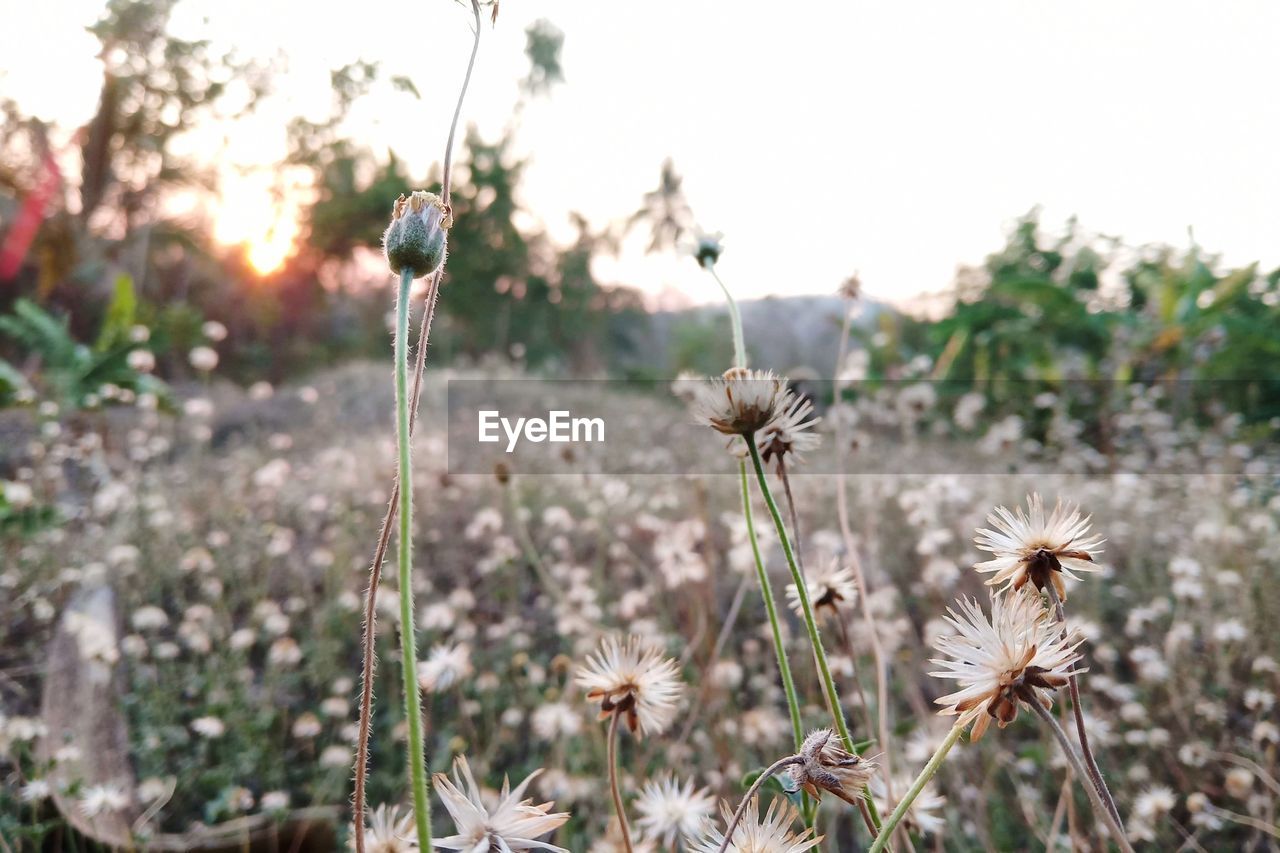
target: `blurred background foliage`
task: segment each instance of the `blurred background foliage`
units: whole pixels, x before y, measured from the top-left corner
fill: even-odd
[[[194,374],[187,353],[206,343],[201,326],[214,319],[228,331],[217,345],[221,372],[232,379],[280,381],[347,358],[386,356],[388,295],[379,272],[378,245],[394,199],[409,187],[439,188],[440,174],[412,175],[395,153],[360,147],[343,132],[352,106],[375,86],[389,86],[409,99],[418,95],[412,79],[384,76],[377,63],[357,62],[332,71],[333,111],[322,123],[297,117],[288,125],[288,167],[304,170],[313,189],[296,249],[280,269],[265,275],[253,270],[242,249],[218,246],[208,224],[166,214],[164,200],[170,192],[218,193],[210,167],[177,154],[174,141],[196,125],[246,114],[270,91],[276,69],[173,36],[167,25],[176,0],[111,0],[91,31],[100,43],[103,77],[96,116],[72,136],[83,169],[52,196],[21,268],[0,290],[0,403],[30,402],[46,393],[73,407],[100,400],[93,383],[160,387],[150,376],[130,375],[128,351],[146,347],[155,357],[153,376],[181,380]],[[1033,212],[1018,220],[1005,245],[979,268],[961,270],[942,310],[925,319],[880,306],[861,314],[853,333],[868,354],[867,379],[903,379],[924,361],[934,379],[973,379],[999,397],[1002,380],[1217,380],[1221,403],[1265,418],[1280,415],[1263,374],[1280,357],[1280,270],[1226,269],[1199,245],[1134,247],[1069,224],[1064,234],[1046,234]],[[725,321],[714,309],[651,313],[638,290],[598,280],[595,265],[633,227],[649,231],[651,252],[679,251],[695,228],[675,164],[662,163],[657,184],[629,220],[599,229],[579,216],[574,241],[558,245],[519,204],[524,162],[514,153],[525,103],[552,95],[565,80],[559,57],[565,35],[544,20],[527,30],[528,69],[507,127],[494,139],[470,128],[461,139],[447,282],[432,353],[442,363],[501,357],[550,374],[662,377],[684,369],[714,372],[728,359],[707,346],[707,328]],[[0,235],[9,229],[38,181],[49,150],[49,127],[4,102],[0,135]],[[794,352],[776,341],[807,337],[793,322],[758,323],[751,337],[756,360],[784,371],[800,365],[767,363],[770,352]],[[129,321],[150,330],[145,342],[120,333],[120,281],[129,280]],[[834,296],[803,309],[822,314],[835,333],[846,306]],[[836,370],[833,354],[799,355],[820,376]]]

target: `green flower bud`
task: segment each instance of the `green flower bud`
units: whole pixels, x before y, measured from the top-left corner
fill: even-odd
[[[415,191],[407,198],[402,194],[394,205],[392,219],[383,239],[385,253],[391,271],[398,275],[405,269],[411,270],[415,278],[425,277],[436,271],[441,265],[446,255],[447,231],[452,225],[451,211],[437,195],[423,191]]]

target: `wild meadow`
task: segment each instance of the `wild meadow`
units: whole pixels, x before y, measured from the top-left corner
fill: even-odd
[[[77,209],[55,205],[28,239],[0,328],[0,850],[272,850],[773,853],[946,850],[1280,850],[1280,586],[1280,389],[1269,373],[1279,357],[1280,273],[1227,265],[1200,247],[1126,246],[1072,224],[1057,234],[1026,215],[982,266],[962,271],[943,310],[912,315],[870,300],[858,275],[833,283],[801,332],[779,305],[741,300],[721,256],[769,252],[699,228],[671,163],[621,233],[647,225],[652,246],[721,298],[711,307],[660,318],[634,293],[597,282],[592,262],[616,236],[582,221],[570,247],[519,228],[514,120],[497,143],[459,130],[483,35],[503,25],[496,0],[467,0],[451,19],[468,44],[437,168],[420,184],[340,136],[349,111],[379,78],[371,63],[336,70],[332,119],[290,124],[291,165],[314,178],[307,247],[277,274],[250,275],[243,258],[215,257],[184,231],[145,220],[144,187],[86,167]],[[93,34],[142,58],[107,78],[139,96],[132,115],[200,110],[223,92],[189,87],[218,66],[202,44],[166,34],[172,3],[113,0]],[[485,406],[557,401],[600,416],[601,445],[483,446],[472,438],[474,388]],[[516,117],[560,80],[560,33],[543,20],[530,28]],[[127,109],[104,97],[83,152],[142,151],[147,128],[112,125]],[[48,130],[9,103],[3,150],[38,163]],[[378,284],[349,291],[323,284],[353,252]],[[115,208],[125,236],[92,226],[90,213]],[[195,72],[171,91],[156,82],[174,61]],[[14,177],[6,217],[35,191]],[[67,297],[85,280],[98,287],[88,307]]]

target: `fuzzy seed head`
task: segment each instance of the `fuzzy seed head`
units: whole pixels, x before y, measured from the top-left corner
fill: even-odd
[[[1077,572],[1098,572],[1102,567],[1095,561],[1104,541],[1100,536],[1090,534],[1091,518],[1082,515],[1077,507],[1059,501],[1050,513],[1046,513],[1042,499],[1037,493],[1028,497],[1027,511],[1019,507],[1012,512],[1001,505],[987,518],[994,529],[979,529],[974,541],[978,547],[994,554],[994,559],[975,565],[977,572],[993,574],[987,585],[1018,590],[1029,582],[1039,591],[1051,584],[1062,600],[1067,600],[1062,575],[1078,581]]]
[[[820,800],[823,791],[832,793],[846,801],[853,801],[864,795],[866,786],[877,769],[876,763],[846,751],[840,745],[832,729],[820,729],[810,733],[803,743],[799,754],[800,762],[787,768],[792,782]]]
[[[944,668],[930,675],[957,681],[962,689],[935,700],[944,707],[940,714],[958,716],[957,725],[973,724],[970,737],[977,741],[994,718],[1002,728],[1016,719],[1020,706],[1036,702],[1050,709],[1054,692],[1068,683],[1069,676],[1085,671],[1074,668],[1081,658],[1078,648],[1084,639],[1063,632],[1060,624],[1048,614],[1040,595],[1030,590],[1011,590],[993,597],[990,620],[973,598],[958,601],[959,611],[949,608],[945,620],[956,633],[939,639],[935,647],[950,658],[930,661]]]

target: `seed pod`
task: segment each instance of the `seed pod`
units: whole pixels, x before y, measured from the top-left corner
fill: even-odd
[[[452,225],[452,216],[449,209],[437,195],[423,191],[415,191],[407,198],[402,194],[394,205],[391,222],[384,236],[384,250],[391,271],[398,275],[405,269],[411,270],[415,278],[425,277],[436,271],[446,256],[447,232]]]

